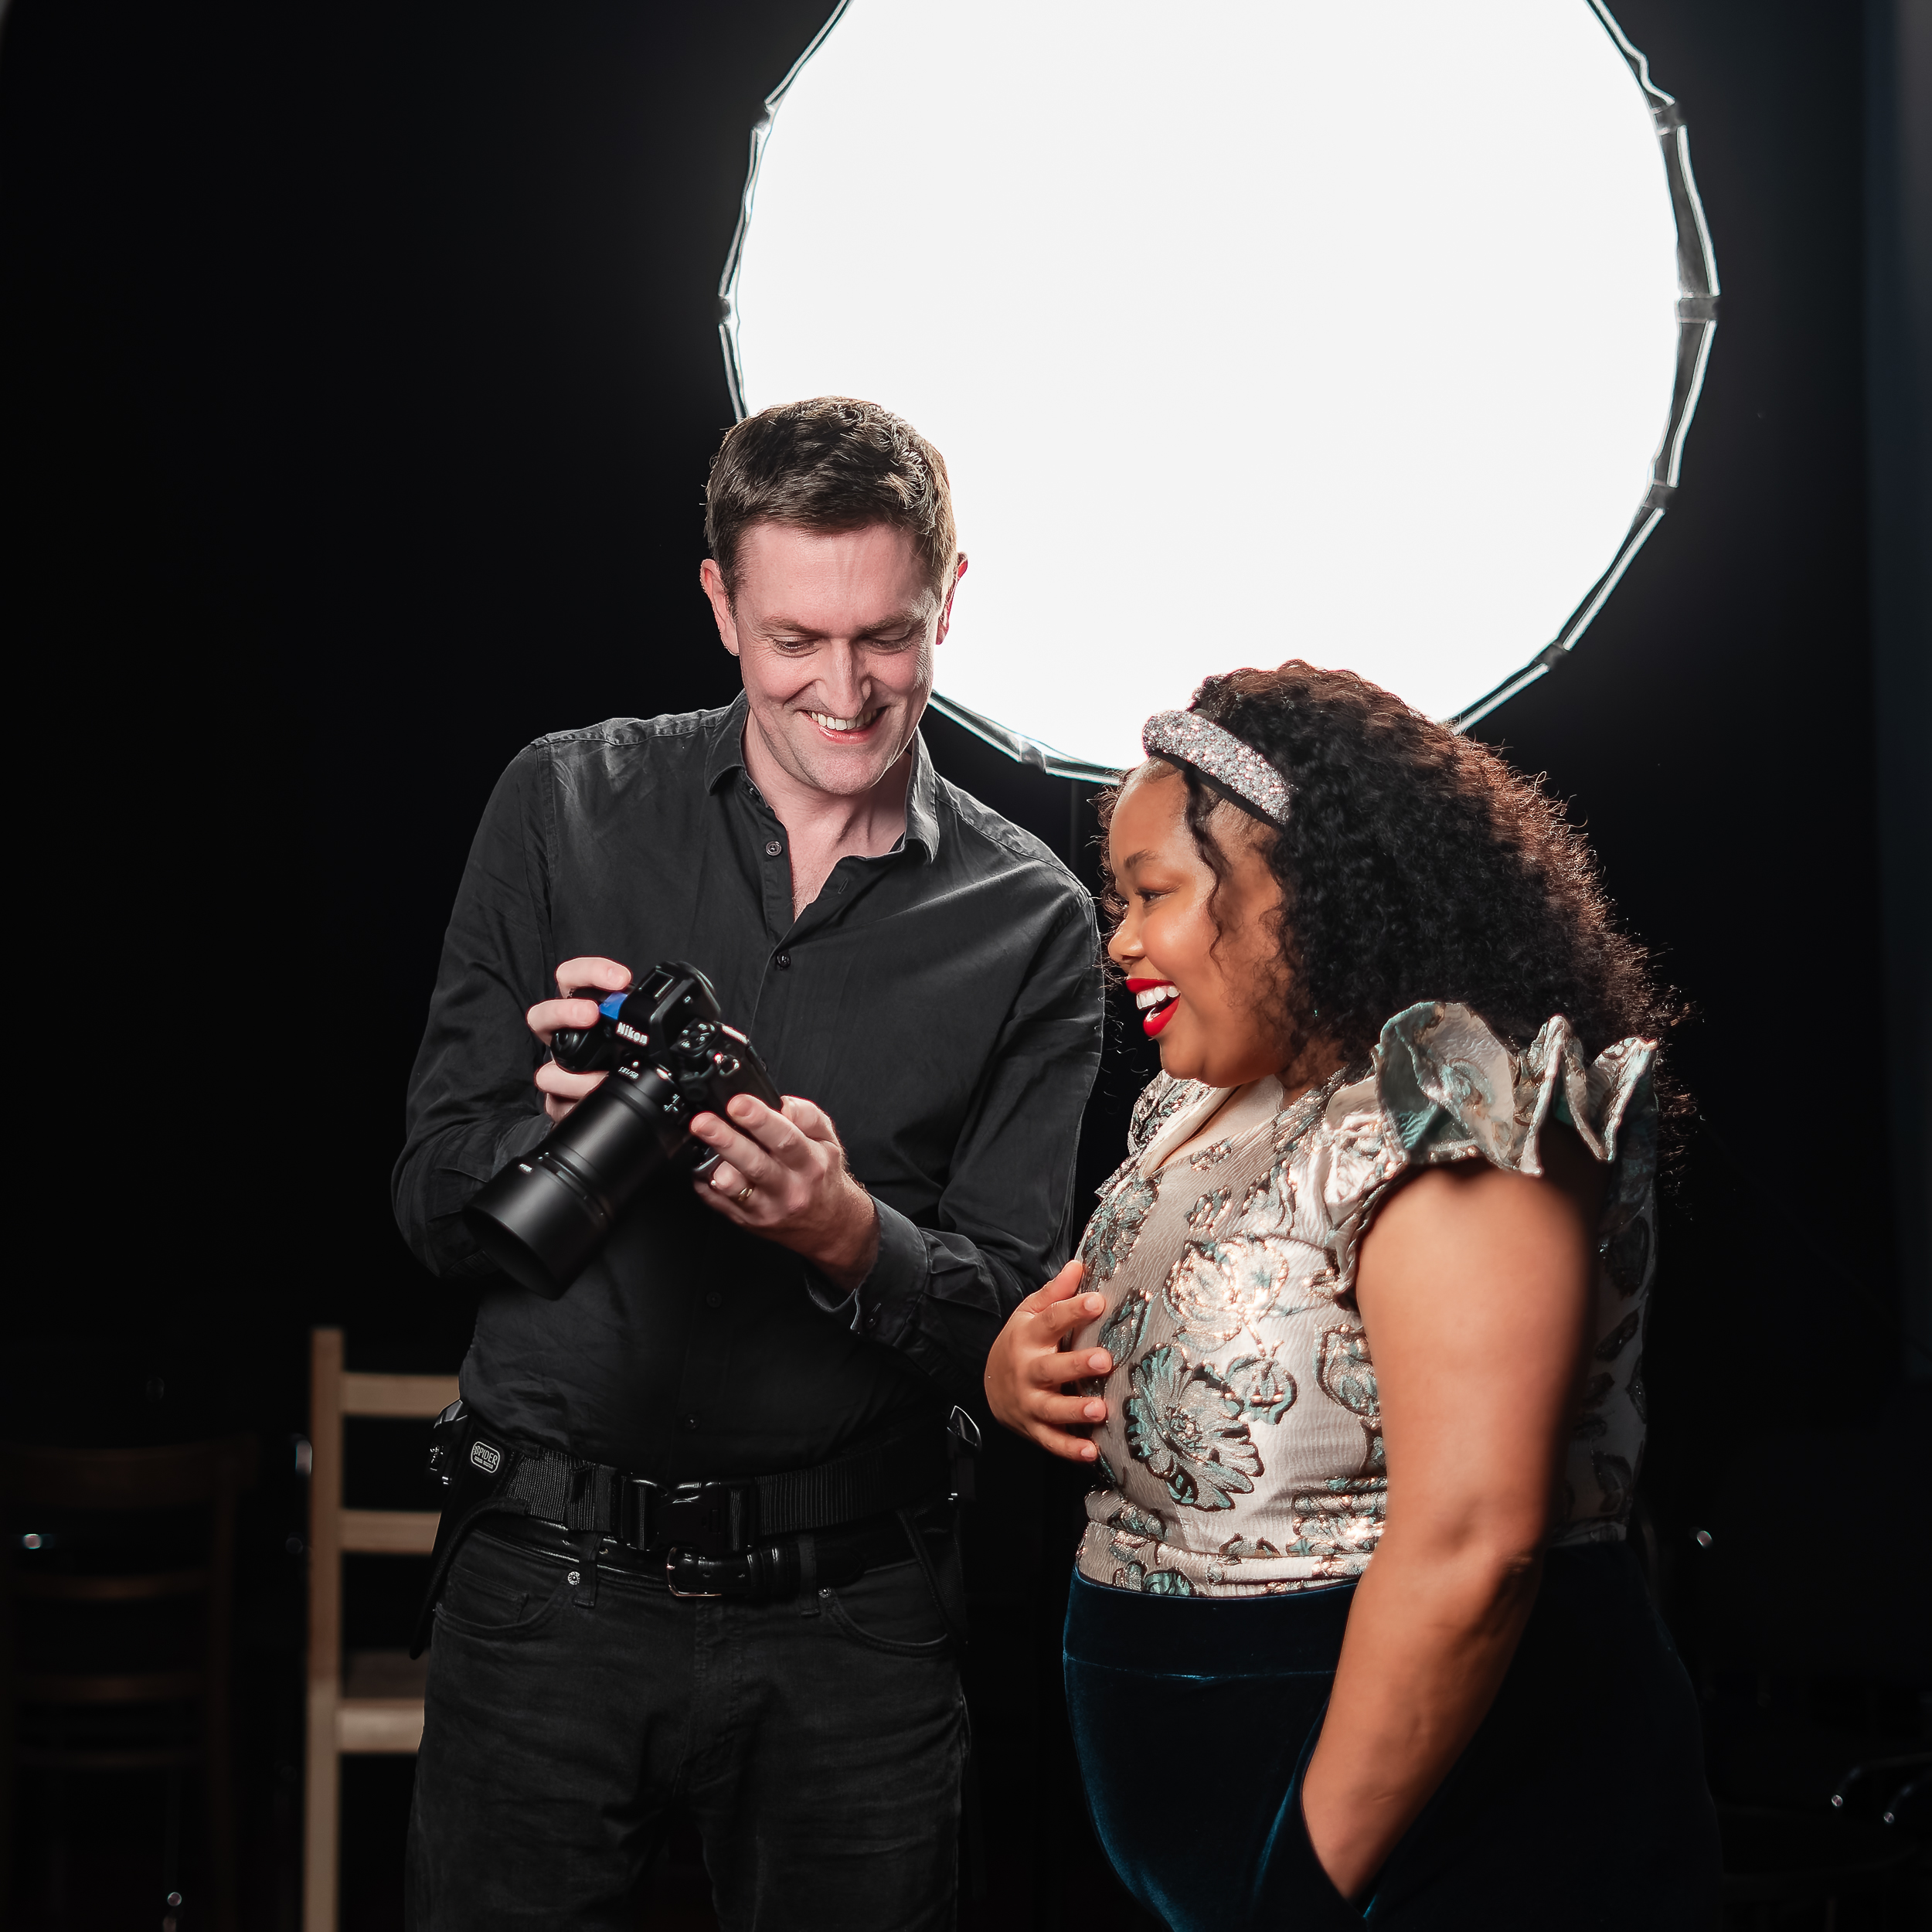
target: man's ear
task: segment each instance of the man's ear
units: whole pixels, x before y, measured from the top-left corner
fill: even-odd
[[[944,641],[950,627],[954,599],[959,583],[967,572],[969,560],[967,554],[961,551],[958,555],[952,581],[947,588],[934,640],[935,646]]]
[[[700,585],[711,606],[723,646],[736,658],[740,654],[730,595],[716,560],[707,557],[700,565]]]

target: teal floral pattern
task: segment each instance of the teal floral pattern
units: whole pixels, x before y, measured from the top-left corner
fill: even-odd
[[[1160,1595],[1248,1595],[1321,1588],[1362,1573],[1382,1535],[1388,1496],[1379,1390],[1371,1343],[1352,1298],[1359,1246],[1380,1201],[1417,1168],[1477,1158],[1509,1171],[1540,1175],[1539,1134],[1551,1119],[1573,1128],[1607,1170],[1590,1358],[1577,1400],[1553,1543],[1621,1538],[1644,1447],[1644,1321],[1655,1269],[1655,1111],[1649,1087],[1651,1043],[1627,1039],[1587,1063],[1566,1021],[1553,1019],[1526,1050],[1515,1054],[1464,1007],[1425,1003],[1389,1021],[1370,1064],[1284,1105],[1175,1159],[1226,1097],[1162,1076],[1135,1107],[1127,1162],[1102,1189],[1081,1250],[1106,1309],[1072,1344],[1106,1347],[1115,1366],[1086,1386],[1107,1400],[1079,1566],[1093,1581]]]
[[[1188,1244],[1169,1276],[1163,1293],[1181,1334],[1189,1343],[1213,1349],[1245,1332],[1258,1337],[1261,1322],[1279,1300],[1284,1270],[1293,1257],[1288,1244],[1273,1237],[1240,1236],[1230,1240]]]
[[[1242,1413],[1251,1419],[1272,1424],[1279,1423],[1295,1401],[1298,1392],[1294,1379],[1274,1358],[1265,1356],[1244,1356],[1230,1364],[1226,1373],[1230,1393],[1240,1403]]]
[[[1134,1365],[1131,1395],[1126,1403],[1128,1454],[1164,1483],[1168,1495],[1176,1503],[1206,1510],[1227,1509],[1235,1495],[1250,1492],[1262,1465],[1239,1398],[1212,1369],[1189,1366],[1182,1351],[1172,1345],[1157,1350]]]
[[[1103,1192],[1100,1205],[1090,1221],[1081,1250],[1088,1284],[1097,1287],[1111,1277],[1129,1256],[1142,1227],[1158,1199],[1158,1182],[1123,1168]]]

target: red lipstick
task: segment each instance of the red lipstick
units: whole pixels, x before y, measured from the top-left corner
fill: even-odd
[[[1178,995],[1153,1009],[1143,1009],[1142,1029],[1148,1038],[1157,1038],[1169,1022],[1178,1002]],[[1125,982],[1127,990],[1135,995],[1171,984],[1168,981],[1156,978],[1129,978]]]

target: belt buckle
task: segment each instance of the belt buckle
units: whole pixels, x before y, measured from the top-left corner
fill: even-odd
[[[682,1483],[659,1495],[658,1509],[664,1529],[701,1556],[718,1556],[734,1553],[750,1543],[752,1531],[750,1485],[719,1481]]]
[[[721,1599],[724,1594],[721,1590],[685,1590],[679,1588],[675,1580],[680,1558],[685,1553],[681,1548],[673,1546],[668,1553],[665,1564],[667,1587],[672,1596],[686,1600]],[[695,1560],[703,1560],[693,1553]]]

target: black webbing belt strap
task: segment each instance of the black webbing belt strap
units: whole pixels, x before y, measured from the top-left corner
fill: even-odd
[[[950,1444],[946,1430],[931,1422],[913,1433],[902,1427],[819,1465],[751,1478],[671,1484],[510,1438],[473,1415],[445,1412],[435,1455],[447,1490],[433,1553],[431,1575],[414,1634],[411,1655],[420,1655],[428,1639],[431,1610],[461,1541],[481,1519],[493,1513],[527,1515],[645,1553],[677,1548],[702,1556],[736,1555],[763,1539],[823,1529],[915,1506],[947,1492]]]

